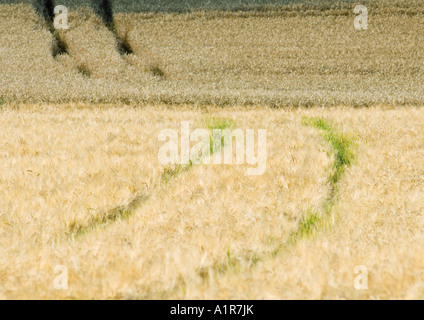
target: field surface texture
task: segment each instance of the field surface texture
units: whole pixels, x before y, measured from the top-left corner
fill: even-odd
[[[218,105],[265,105],[274,107],[297,106],[367,106],[376,104],[397,105],[422,105],[424,101],[423,57],[424,39],[423,7],[421,1],[363,1],[369,12],[369,30],[355,30],[354,23],[353,2],[303,1],[260,1],[260,6],[253,1],[220,1],[208,6],[205,1],[186,1],[179,5],[169,1],[133,1],[113,1],[114,17],[110,23],[103,15],[96,14],[90,2],[65,0],[60,3],[69,6],[69,30],[52,30],[30,4],[0,5],[0,96],[9,101],[36,102],[147,103]]]
[[[0,0],[0,299],[424,299],[424,8],[421,1],[385,0],[361,1],[368,9],[368,30],[354,29],[355,1],[258,1],[144,1],[114,0],[108,8],[98,6],[99,1],[55,1],[68,8],[68,30],[56,30],[48,13],[34,1]],[[266,167],[261,175],[246,175],[252,164],[245,158],[238,160],[238,139],[213,141],[212,156],[229,155],[232,164],[164,164],[160,160],[163,129],[180,133],[185,122],[191,130],[202,129],[212,136],[214,129],[242,132],[266,130],[265,150],[254,147],[257,157],[266,154]],[[66,270],[67,288],[58,288],[58,278]]]

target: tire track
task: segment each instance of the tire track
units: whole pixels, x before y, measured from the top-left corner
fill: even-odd
[[[121,205],[110,210],[102,213],[99,215],[91,217],[87,223],[83,224],[73,223],[69,228],[67,235],[68,238],[74,239],[82,236],[94,230],[99,227],[104,227],[118,220],[126,219],[128,217],[138,208],[150,198],[150,194],[143,192],[138,194],[125,205]]]
[[[248,267],[254,267],[260,261],[267,259],[274,258],[282,252],[288,250],[300,240],[306,238],[311,238],[320,232],[327,229],[333,216],[333,209],[339,199],[339,194],[340,188],[339,183],[342,178],[345,171],[353,162],[355,158],[353,137],[347,136],[337,130],[323,118],[305,118],[301,120],[303,126],[311,126],[321,131],[324,139],[329,146],[334,156],[333,171],[328,178],[330,186],[330,193],[323,204],[322,207],[315,211],[310,209],[299,219],[298,226],[287,239],[286,241],[282,242],[272,251],[263,252],[251,254],[243,257],[233,257],[228,252],[225,260],[217,261],[212,265],[200,269],[199,274],[204,280],[209,273],[208,269],[220,274],[230,272],[239,272],[241,269],[242,262],[247,262]]]
[[[321,131],[324,139],[328,143],[334,154],[333,172],[328,179],[330,186],[330,193],[322,208],[315,213],[312,209],[308,210],[307,214],[302,217],[298,229],[289,237],[288,244],[294,244],[301,239],[306,237],[310,237],[327,227],[329,218],[332,216],[333,210],[339,199],[339,194],[340,188],[339,183],[342,178],[345,171],[353,162],[355,158],[353,137],[349,137],[337,130],[328,122],[323,118],[304,118],[301,123],[306,126],[311,126]]]
[[[123,204],[109,210],[104,211],[91,217],[87,222],[76,222],[70,225],[66,234],[66,238],[73,240],[85,235],[100,227],[106,227],[110,224],[118,220],[124,220],[130,216],[147,201],[151,198],[151,193],[158,189],[167,185],[175,178],[191,169],[194,164],[190,161],[188,165],[175,165],[171,167],[165,168],[159,179],[155,182],[152,188],[152,192],[142,191],[138,193],[125,204]],[[213,125],[208,125],[212,135],[212,131],[217,128],[221,129],[225,129],[235,125],[233,121],[225,119],[220,121],[214,120]],[[221,139],[221,147],[213,150],[219,152],[225,145],[225,141]],[[211,155],[213,153],[211,149]]]

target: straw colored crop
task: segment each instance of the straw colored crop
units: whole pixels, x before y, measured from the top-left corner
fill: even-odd
[[[422,59],[423,37],[423,11],[419,1],[376,1],[363,2],[369,8],[369,29],[360,31],[354,28],[354,3],[339,5],[312,5],[310,1],[290,6],[264,6],[260,10],[220,11],[218,6],[210,10],[179,14],[171,11],[185,11],[157,6],[159,13],[129,13],[119,1],[115,1],[115,31],[110,30],[89,6],[73,6],[70,0],[63,5],[69,5],[69,29],[57,32],[70,53],[52,58],[53,35],[29,5],[0,5],[0,96],[9,101],[34,102],[123,102],[216,105],[244,104],[267,105],[276,107],[345,105],[362,106],[379,104],[400,105],[422,105],[424,74]],[[122,39],[134,52],[128,55],[120,55],[119,44]]]
[[[289,1],[247,1],[240,7],[232,1],[134,1],[130,11],[121,0],[114,1],[114,23],[107,26],[89,5],[90,1],[63,0],[69,8],[69,29],[55,32],[30,5],[4,0],[0,8],[0,299],[94,299],[295,299],[424,299],[424,135],[422,50],[424,41],[423,9],[420,1],[389,0],[363,1],[369,10],[369,30],[357,31],[353,26],[353,0],[336,5],[330,1]],[[180,130],[181,123],[189,121],[191,129],[267,130],[267,165],[263,176],[245,176],[249,163],[226,165],[164,165],[159,158],[162,129]],[[67,289],[57,288],[57,278],[67,269]],[[56,56],[58,44],[64,44],[67,52]],[[357,287],[359,276],[367,285],[367,289]]]
[[[321,205],[328,193],[326,172],[331,162],[317,132],[298,123],[289,112],[227,111],[212,110],[205,112],[188,109],[169,110],[158,107],[138,109],[109,107],[105,110],[98,108],[80,109],[76,106],[60,107],[34,107],[17,110],[8,110],[1,113],[3,141],[7,141],[2,158],[1,195],[2,257],[0,265],[3,294],[7,297],[80,297],[129,297],[136,293],[142,297],[166,296],[182,277],[186,281],[195,281],[203,267],[220,269],[221,260],[230,255],[234,257],[245,256],[248,261],[255,261],[255,257],[270,252],[295,229],[304,211]],[[161,177],[165,169],[157,158],[160,145],[157,140],[159,128],[179,128],[179,121],[190,121],[193,127],[204,127],[212,116],[216,119],[231,119],[239,129],[266,129],[268,150],[267,170],[263,176],[245,176],[246,165],[196,165],[165,183]],[[95,226],[86,223],[96,220],[106,210],[126,203],[142,191],[150,197],[130,213],[127,219],[118,218],[105,225],[101,221]],[[61,292],[52,287],[52,269],[57,263],[70,267],[70,290]],[[87,229],[79,235],[70,233],[73,223]],[[95,285],[109,277],[105,272],[115,274],[105,287]],[[35,269],[39,276],[32,277]],[[113,261],[114,268],[107,267]]]
[[[251,109],[235,108],[230,110],[150,107],[139,109],[116,107],[85,107],[73,105],[68,107],[22,107],[17,110],[6,109],[1,114],[2,126],[15,129],[2,131],[4,144],[2,156],[1,258],[0,262],[1,296],[5,298],[348,298],[422,298],[424,273],[422,257],[424,220],[423,215],[423,122],[421,109],[353,109],[349,108],[276,111],[260,108]],[[158,143],[156,137],[160,128],[179,128],[179,122],[189,120],[194,127],[204,127],[211,117],[232,120],[238,128],[265,128],[267,132],[268,157],[266,173],[262,176],[244,176],[245,166],[195,165],[166,182],[161,178],[166,169],[157,160]],[[325,227],[319,226],[311,236],[301,236],[294,242],[289,240],[310,210],[319,210],[328,199],[334,152],[319,129],[304,125],[303,118],[321,117],[341,133],[356,137],[355,160],[338,181],[339,191],[338,201],[325,219]],[[88,224],[112,208],[129,203],[141,191],[149,196],[131,209],[129,214],[104,223]],[[69,274],[69,290],[56,290],[53,285],[56,265],[67,266]],[[367,266],[369,273],[369,288],[363,291],[354,289],[355,268],[359,265]],[[87,229],[79,235],[70,233],[72,221]]]

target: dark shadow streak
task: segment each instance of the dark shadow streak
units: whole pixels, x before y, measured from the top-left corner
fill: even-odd
[[[92,0],[92,7],[95,13],[100,16],[102,20],[107,27],[114,35],[117,41],[118,46],[118,50],[121,55],[132,54],[134,53],[129,43],[126,39],[123,39],[118,35],[114,21],[113,14],[112,5],[110,0]]]
[[[65,42],[61,39],[57,31],[54,27],[54,20],[55,16],[54,11],[54,5],[52,0],[33,0],[33,5],[37,13],[41,15],[44,19],[54,39],[54,45],[53,43],[52,53],[53,57],[63,54],[68,54],[68,49]]]

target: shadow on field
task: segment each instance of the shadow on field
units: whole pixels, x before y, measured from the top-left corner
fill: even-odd
[[[188,0],[184,1],[122,0],[0,0],[0,4],[20,4],[0,6],[0,96],[9,101],[63,103],[73,102],[106,103],[154,103],[178,105],[263,105],[277,108],[350,105],[360,107],[382,104],[389,105],[423,105],[423,67],[421,54],[424,11],[421,0],[362,0],[362,4],[370,6],[370,30],[357,30],[354,26],[355,17],[353,1],[271,0],[224,1]],[[54,7],[62,5],[69,9],[69,28],[56,30],[53,25]],[[183,12],[194,11],[188,14],[157,14],[148,12]]]
[[[54,41],[52,49],[52,53],[53,57],[63,54],[69,54],[68,49],[66,43],[62,40],[57,31],[54,27],[53,23],[55,15],[54,10],[54,5],[52,0],[34,0],[33,3],[36,12],[43,17],[50,31],[53,36]]]
[[[114,17],[112,3],[110,0],[91,0],[91,7],[96,15],[99,16],[105,25],[114,35],[116,39],[119,51],[121,55],[128,54],[133,54],[133,51],[129,43],[125,39],[121,39],[117,33],[114,21]],[[55,39],[56,45],[53,54],[54,57],[60,54],[67,54],[68,52],[67,47],[56,31],[53,24],[55,16],[54,8],[59,2],[52,0],[32,0],[32,3],[37,13],[41,15],[47,23],[51,32]],[[85,1],[72,1],[76,4],[81,3],[82,6]],[[62,0],[61,4],[65,2]]]

